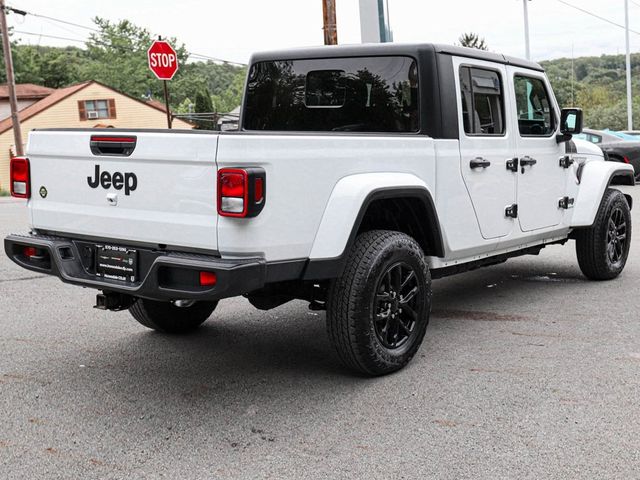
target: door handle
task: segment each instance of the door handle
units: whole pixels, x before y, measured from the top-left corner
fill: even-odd
[[[528,166],[532,166],[536,164],[537,160],[528,156],[526,156],[520,159],[521,173],[524,174],[525,172],[525,167]]]
[[[480,168],[486,168],[490,166],[491,162],[484,159],[480,157],[476,157],[478,158],[471,160],[469,165],[471,169]]]

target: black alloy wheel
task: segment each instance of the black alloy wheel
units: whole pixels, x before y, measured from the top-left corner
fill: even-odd
[[[416,324],[418,320],[418,312],[420,308],[417,301],[421,293],[416,274],[412,266],[405,263],[398,263],[391,266],[384,272],[379,281],[374,302],[375,322],[375,332],[378,339],[385,348],[392,350],[402,347],[416,332]]]
[[[615,268],[619,267],[625,257],[627,238],[627,224],[624,212],[623,212],[621,207],[616,207],[611,213],[608,224],[607,239],[607,254],[612,266]]]

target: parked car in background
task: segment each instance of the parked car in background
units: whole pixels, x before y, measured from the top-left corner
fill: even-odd
[[[574,135],[574,138],[586,140],[599,146],[608,157],[608,160],[623,163],[631,164],[634,168],[636,179],[640,179],[640,138],[623,132],[619,132],[608,130],[595,130],[585,128],[582,133],[578,135]]]
[[[630,130],[626,131],[619,132],[622,133],[635,137],[638,137],[640,140],[640,130]]]

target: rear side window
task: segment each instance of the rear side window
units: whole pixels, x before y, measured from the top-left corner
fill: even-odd
[[[548,93],[542,80],[538,78],[527,77],[523,76],[516,76],[514,80],[518,118],[519,131],[522,136],[549,136],[553,134],[555,130],[555,118]]]
[[[472,135],[501,135],[505,133],[504,110],[504,97],[501,79],[499,73],[495,71],[462,66],[460,70],[460,78],[463,121],[465,133]]]
[[[322,132],[415,132],[419,131],[418,77],[416,61],[411,58],[399,56],[395,57],[364,57],[260,62],[253,65],[249,73],[244,116],[244,130]]]

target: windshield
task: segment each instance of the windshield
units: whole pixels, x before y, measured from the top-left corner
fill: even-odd
[[[412,58],[397,56],[393,57],[361,57],[260,62],[252,66],[248,77],[244,117],[244,129],[270,131],[309,131],[322,132],[333,131],[356,132],[417,132],[419,128],[418,85],[417,64]]]

